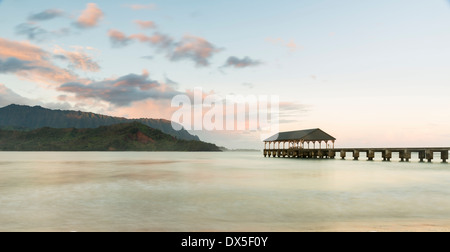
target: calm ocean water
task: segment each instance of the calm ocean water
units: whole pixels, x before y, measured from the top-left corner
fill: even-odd
[[[0,231],[450,231],[450,164],[441,164],[437,158],[434,163],[418,163],[416,159],[409,163],[399,163],[395,157],[392,162],[339,160],[306,160],[265,158],[258,152],[223,153],[87,152],[0,152]]]

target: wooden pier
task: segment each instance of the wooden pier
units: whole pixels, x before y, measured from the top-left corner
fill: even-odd
[[[380,153],[383,161],[391,161],[393,153],[397,153],[401,162],[409,162],[414,154],[416,155],[421,162],[432,162],[436,154],[440,154],[440,159],[445,163],[447,162],[449,155],[450,147],[438,147],[434,148],[426,147],[421,148],[346,148],[338,149],[340,148],[332,149],[302,149],[298,148],[280,149],[264,149],[264,157],[274,157],[297,158],[327,159],[335,159],[338,155],[341,159],[345,159],[348,156],[353,158],[353,160],[359,160],[362,153],[364,153],[368,161],[374,161],[376,153]]]
[[[402,148],[335,148],[335,138],[320,129],[313,129],[296,131],[284,132],[279,133],[265,140],[264,157],[284,157],[293,158],[334,159],[338,154],[342,160],[351,155],[354,160],[359,160],[361,153],[364,153],[369,161],[374,161],[376,153],[380,153],[383,161],[391,161],[393,153],[397,153],[401,162],[410,161],[413,153],[417,156],[421,163],[425,161],[432,162],[436,153],[440,153],[440,158],[445,164],[449,156],[450,147],[440,147]],[[324,148],[322,148],[322,142],[324,142]]]

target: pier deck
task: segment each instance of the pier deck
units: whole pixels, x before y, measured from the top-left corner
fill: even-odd
[[[450,147],[428,147],[416,148],[346,148],[324,149],[306,149],[300,148],[278,149],[264,149],[264,157],[277,157],[300,158],[309,158],[324,159],[328,158],[335,159],[337,154],[341,159],[345,159],[348,154],[355,160],[359,160],[361,153],[365,153],[368,161],[374,161],[376,153],[381,153],[382,161],[391,161],[392,157],[392,153],[397,153],[401,162],[405,161],[409,162],[414,152],[422,163],[423,161],[432,162],[436,153],[440,154],[440,159],[445,163],[447,162],[449,155]]]

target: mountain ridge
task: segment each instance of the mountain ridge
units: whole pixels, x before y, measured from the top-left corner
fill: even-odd
[[[181,140],[136,121],[135,122],[109,125],[96,128],[86,128],[82,129],[72,128],[54,128],[46,127],[28,131],[6,130],[0,130],[0,151],[217,151],[221,151],[216,145],[194,140]]]
[[[0,108],[0,128],[13,129],[27,129],[32,130],[45,127],[56,128],[75,128],[79,129],[90,128],[96,128],[102,126],[106,126],[124,123],[139,122],[152,128],[160,130],[164,133],[168,134],[182,140],[191,140],[200,141],[199,136],[192,135],[184,129],[177,131],[173,129],[171,121],[163,119],[140,118],[136,119],[130,119],[122,117],[114,117],[95,113],[70,110],[54,110],[42,107],[43,106],[32,106],[13,104]]]

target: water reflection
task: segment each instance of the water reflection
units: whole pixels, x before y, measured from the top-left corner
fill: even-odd
[[[427,164],[414,163],[319,160],[266,159],[257,153],[48,153],[0,153],[0,231],[227,231],[392,231],[425,231],[446,230],[450,225],[450,187],[450,165],[437,163]]]

